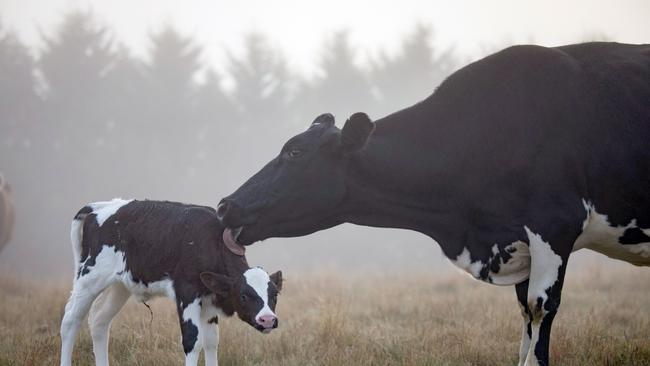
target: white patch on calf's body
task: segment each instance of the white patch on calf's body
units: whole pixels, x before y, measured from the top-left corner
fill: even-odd
[[[116,198],[110,201],[100,202],[96,202],[89,204],[93,211],[96,217],[97,224],[101,227],[106,220],[116,212],[123,206],[133,201],[133,199],[129,200],[125,200],[120,198]]]

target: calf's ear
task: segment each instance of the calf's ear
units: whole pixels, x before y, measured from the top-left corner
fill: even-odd
[[[231,278],[227,276],[211,272],[200,272],[200,278],[203,284],[210,290],[217,295],[224,297],[226,297],[232,288],[235,281]]]
[[[281,291],[283,282],[282,273],[281,271],[278,271],[270,275],[270,278],[271,280],[275,285],[278,291]]]
[[[366,113],[358,112],[352,115],[346,122],[343,127],[341,133],[341,148],[346,152],[354,152],[359,150],[365,146],[368,138],[374,129],[375,126]]]

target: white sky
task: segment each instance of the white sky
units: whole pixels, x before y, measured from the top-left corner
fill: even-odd
[[[206,50],[206,61],[218,64],[226,50],[240,51],[242,35],[248,31],[254,30],[266,34],[276,46],[281,47],[292,63],[302,71],[311,72],[318,59],[320,46],[335,30],[348,29],[355,46],[359,47],[362,56],[374,55],[381,50],[393,52],[400,39],[419,22],[433,26],[438,44],[445,46],[453,45],[461,55],[472,58],[480,56],[505,44],[532,42],[547,45],[555,45],[582,41],[594,35],[601,35],[613,40],[634,43],[650,43],[650,0],[563,0],[528,1],[522,0],[467,1],[409,0],[370,0],[357,1],[347,0],[309,1],[287,0],[243,0],[237,1],[191,0],[0,0],[0,18],[4,25],[18,32],[22,39],[30,45],[40,46],[38,28],[48,34],[59,22],[63,14],[72,9],[93,10],[99,20],[113,29],[117,36],[139,55],[146,51],[148,34],[168,22],[194,37]]]

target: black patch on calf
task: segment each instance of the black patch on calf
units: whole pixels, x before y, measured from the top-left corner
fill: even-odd
[[[198,327],[190,320],[182,321],[181,325],[182,341],[185,354],[190,353],[194,348],[198,338]]]
[[[74,218],[76,220],[80,220],[84,219],[87,215],[93,212],[93,211],[92,207],[88,206],[84,206],[83,208],[78,211]]]
[[[643,231],[643,230],[637,227],[632,227],[634,228],[629,228],[625,230],[624,234],[619,239],[619,243],[625,245],[630,245],[650,242],[650,238]]]
[[[214,317],[210,319],[209,319],[208,323],[211,324],[218,324],[218,317],[216,316]]]

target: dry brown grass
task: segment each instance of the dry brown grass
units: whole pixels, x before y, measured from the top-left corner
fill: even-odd
[[[279,304],[280,328],[266,337],[236,319],[221,319],[220,365],[515,365],[518,347],[521,321],[513,289],[496,287],[479,283],[458,274],[444,276],[392,274],[341,277],[334,274],[288,275]],[[551,353],[554,365],[650,365],[650,269],[630,268],[613,272],[596,271],[568,277],[562,305],[554,327]],[[59,281],[27,281],[4,275],[0,283],[0,365],[53,365],[58,363],[59,346],[58,327],[69,286]],[[151,303],[155,318],[151,323],[148,310],[141,304],[129,303],[113,324],[110,353],[112,365],[177,365],[183,362],[176,317],[171,300],[161,299]],[[73,361],[78,365],[93,365],[92,346],[88,330],[85,326],[76,344]]]

